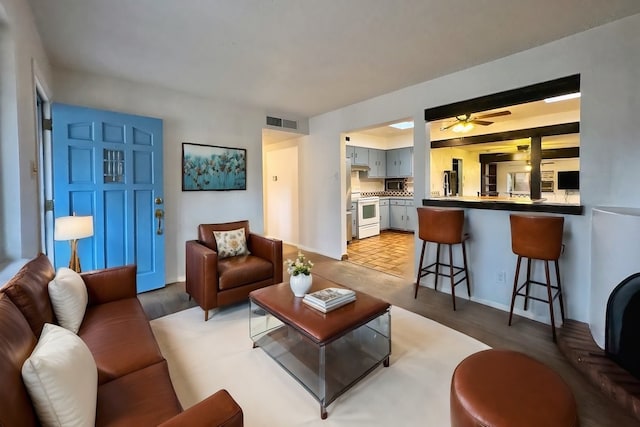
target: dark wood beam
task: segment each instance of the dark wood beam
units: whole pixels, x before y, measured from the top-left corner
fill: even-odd
[[[580,75],[577,74],[545,82],[522,87],[458,102],[424,110],[425,122],[445,119],[459,115],[489,110],[503,107],[541,100],[549,97],[578,92],[580,89]]]
[[[570,147],[568,148],[564,148],[550,149],[542,150],[542,159],[548,159],[569,158],[580,158],[580,151],[579,147]]]
[[[503,153],[479,154],[479,160],[481,164],[485,164],[519,160],[523,160],[523,153],[517,152],[512,153]],[[541,157],[544,160],[562,158],[579,158],[579,147],[573,147],[569,148],[551,149],[542,150]]]
[[[533,201],[541,198],[541,150],[541,137],[537,136],[531,137],[530,151],[531,155],[530,162],[531,169],[530,174],[530,197]]]
[[[457,138],[433,141],[431,143],[431,148],[457,147],[474,144],[522,139],[533,137],[542,137],[578,133],[580,129],[580,122],[573,122],[561,124],[553,125],[509,131],[488,134]]]

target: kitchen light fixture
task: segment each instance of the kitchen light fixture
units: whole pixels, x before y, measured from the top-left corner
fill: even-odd
[[[545,104],[546,103],[551,103],[572,99],[579,98],[581,95],[580,91],[575,93],[571,93],[544,99]]]
[[[67,240],[70,242],[71,252],[69,264],[69,268],[79,273],[81,269],[79,257],[77,251],[77,243],[78,239],[89,237],[93,235],[93,216],[74,216],[60,217],[55,219],[54,238],[57,241],[63,241]]]
[[[388,126],[398,129],[403,130],[410,129],[414,127],[414,122],[412,121],[406,121],[397,123],[395,123]]]
[[[454,132],[461,133],[465,133],[471,131],[474,127],[475,126],[471,123],[467,122],[460,122],[456,124],[450,129]]]

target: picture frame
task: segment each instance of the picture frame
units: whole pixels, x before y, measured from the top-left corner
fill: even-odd
[[[182,191],[219,191],[246,190],[246,149],[220,146],[216,146],[183,142],[182,147]]]

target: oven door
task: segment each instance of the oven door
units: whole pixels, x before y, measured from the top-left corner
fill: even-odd
[[[368,225],[379,224],[379,200],[368,201],[361,199],[358,202],[358,220],[357,222],[359,227]]]

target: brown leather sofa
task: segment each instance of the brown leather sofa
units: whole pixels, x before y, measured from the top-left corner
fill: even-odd
[[[248,298],[249,292],[269,285],[281,283],[283,278],[283,268],[282,241],[270,238],[249,232],[249,221],[237,221],[220,224],[200,224],[198,228],[198,240],[186,241],[186,292],[192,297],[205,312],[205,321],[208,320],[208,311],[214,308],[238,302]],[[216,241],[213,232],[234,230],[244,228],[250,255],[234,256],[222,259],[218,258]]]
[[[161,353],[141,305],[136,296],[136,266],[125,266],[82,273],[88,292],[89,301],[78,335],[86,343],[96,362],[98,374],[96,425],[101,426],[176,426],[180,425],[199,426],[243,426],[243,411],[224,389],[183,412],[172,385],[167,364]],[[33,350],[45,323],[56,323],[47,288],[55,273],[47,257],[41,254],[24,266],[0,291],[0,426],[36,426],[40,424],[21,375],[22,366]]]

